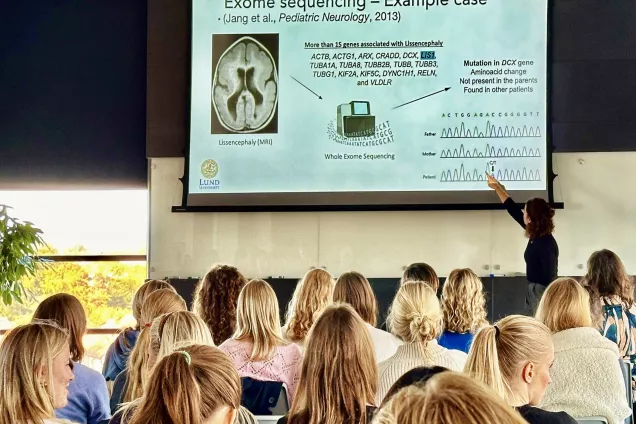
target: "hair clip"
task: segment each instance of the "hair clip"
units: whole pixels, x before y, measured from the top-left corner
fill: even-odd
[[[182,354],[185,358],[188,365],[188,366],[191,365],[191,358],[190,354],[186,351],[175,351],[178,353]]]
[[[145,327],[151,327],[151,323],[147,323],[146,322]]]

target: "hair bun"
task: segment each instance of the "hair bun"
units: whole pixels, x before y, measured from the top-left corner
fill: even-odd
[[[416,341],[422,342],[426,342],[432,339],[433,328],[433,324],[431,320],[426,316],[417,316],[412,320],[410,324],[410,328],[411,334]]]

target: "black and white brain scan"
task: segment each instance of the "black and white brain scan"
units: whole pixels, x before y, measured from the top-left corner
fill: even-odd
[[[275,114],[278,98],[278,75],[275,59],[267,48],[257,40],[248,36],[241,38],[227,48],[221,55],[213,77],[212,90],[212,102],[219,121],[227,130],[237,133],[251,133],[263,130],[271,121]]]

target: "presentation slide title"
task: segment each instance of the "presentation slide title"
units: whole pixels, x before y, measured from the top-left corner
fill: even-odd
[[[225,9],[245,10],[264,9],[273,9],[278,7],[282,9],[301,9],[304,11],[323,8],[332,8],[355,9],[361,12],[366,10],[368,3],[379,6],[396,8],[403,7],[419,7],[427,10],[436,7],[453,5],[458,6],[482,6],[487,5],[488,0],[224,0]]]

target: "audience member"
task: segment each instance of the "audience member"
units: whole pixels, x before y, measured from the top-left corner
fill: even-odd
[[[379,381],[379,387],[376,399],[380,403],[396,380],[409,370],[421,366],[441,366],[451,370],[460,371],[464,366],[466,359],[466,354],[460,351],[447,349],[439,345],[436,340],[442,333],[443,316],[439,301],[434,291],[428,284],[417,281],[409,281],[400,286],[391,306],[388,319],[388,325],[391,333],[404,342],[393,356],[378,365]]]
[[[471,269],[456,269],[450,273],[443,286],[441,300],[444,317],[444,331],[439,340],[440,345],[449,349],[455,349],[468,353],[473,338],[478,329],[488,324],[486,309],[486,301],[481,280]]]
[[[147,297],[141,309],[141,322],[143,326],[135,346],[130,356],[128,365],[122,376],[125,380],[123,387],[123,395],[119,403],[126,402],[130,402],[142,396],[147,374],[147,368],[149,337],[149,328],[153,320],[157,317],[163,314],[176,311],[183,311],[187,310],[186,304],[182,297],[172,290],[162,289],[154,292]],[[115,386],[121,386],[121,383]],[[115,393],[115,387],[112,392]]]
[[[401,280],[401,284],[411,281],[419,281],[428,284],[434,291],[437,295],[439,288],[439,279],[437,274],[431,266],[425,263],[415,263],[408,266],[404,272]]]
[[[242,290],[238,299],[236,331],[232,338],[226,341],[219,348],[229,355],[237,369],[240,376],[263,381],[275,381],[284,383],[287,388],[289,401],[291,405],[300,376],[302,361],[302,352],[298,346],[283,339],[280,324],[280,316],[277,298],[275,292],[267,282],[260,280],[252,280]]]
[[[147,372],[151,373],[156,363],[166,356],[170,355],[175,351],[194,344],[201,345],[214,346],[213,340],[207,324],[197,315],[188,311],[177,311],[161,315],[154,319],[150,327],[150,340],[148,346]],[[109,424],[129,423],[132,416],[139,404],[140,397],[118,409],[115,403],[110,403],[113,410],[113,418]]]
[[[523,418],[485,385],[463,374],[452,372],[444,372],[434,376],[424,385],[410,385],[401,390],[384,406],[380,410],[374,419],[372,424],[453,424],[457,423],[466,424],[527,424]]]
[[[154,319],[150,327],[150,339],[148,349],[148,369],[152,369],[157,362],[174,351],[182,347],[193,344],[201,345],[214,346],[214,342],[208,326],[197,314],[187,311],[176,311],[161,315]]]
[[[621,260],[614,252],[607,250],[602,250],[593,253],[588,261],[588,267],[584,282],[590,294],[590,299],[594,322],[598,327],[603,335],[618,346],[619,354],[624,360],[632,363],[632,387],[636,396],[636,307],[634,303],[634,291],[632,278],[628,275]]]
[[[156,365],[151,375],[145,392],[131,418],[130,424],[180,424],[184,423],[197,424],[234,424],[240,406],[241,398],[241,384],[239,376],[229,358],[217,348],[211,346],[193,345],[174,352],[160,360]]]
[[[73,379],[71,356],[68,334],[54,323],[41,321],[17,327],[6,334],[0,346],[0,385],[2,393],[0,397],[0,424],[25,424],[70,422],[66,420],[60,421],[55,419],[54,409],[67,406],[68,387]]]
[[[357,272],[348,272],[341,275],[337,280],[334,290],[334,302],[349,303],[365,322],[373,343],[377,362],[382,362],[395,354],[401,342],[389,333],[380,329],[376,328],[378,311],[377,300],[369,282],[363,275]]]
[[[105,358],[102,373],[107,381],[112,382],[125,368],[130,354],[137,340],[141,327],[140,319],[141,313],[141,307],[148,295],[157,290],[162,289],[174,289],[168,282],[160,280],[149,280],[140,287],[135,294],[132,304],[132,310],[136,323],[135,328],[128,328],[119,333],[118,337],[108,349]]]
[[[303,347],[305,343],[305,339],[315,320],[325,307],[332,303],[333,298],[334,282],[333,277],[326,271],[322,269],[313,269],[306,273],[296,286],[293,296],[287,308],[286,323],[283,330],[283,334],[286,339]]]
[[[576,424],[575,420],[565,412],[548,412],[535,407],[540,404],[547,388],[551,381],[549,371],[554,359],[554,351],[550,331],[545,325],[533,318],[517,315],[511,315],[490,326],[485,327],[478,332],[472,344],[466,365],[465,372],[495,390],[511,406],[515,407],[530,424]]]
[[[83,307],[77,298],[69,294],[60,293],[52,296],[42,301],[37,308],[33,316],[33,320],[50,320],[55,322],[68,333],[74,379],[68,386],[68,405],[55,411],[57,417],[80,423],[97,424],[110,418],[109,397],[105,379],[100,373],[89,368],[80,363],[83,358],[85,350],[83,340],[87,327],[87,318]]]
[[[377,372],[371,339],[363,321],[350,305],[336,304],[327,307],[317,320],[310,333],[303,362],[301,376],[297,392],[289,414],[277,422],[281,424],[368,424],[375,410],[374,401],[377,384]]]
[[[589,296],[585,289],[575,280],[570,278],[560,278],[550,284],[541,299],[537,313],[537,319],[545,324],[553,334],[555,358],[550,372],[552,381],[544,396],[541,407],[549,411],[564,411],[577,418],[600,416],[607,418],[609,424],[623,424],[625,418],[632,414],[631,405],[627,405],[626,388],[619,362],[618,350],[616,345],[601,335],[598,330],[592,327]]]
[[[237,268],[227,265],[214,265],[199,283],[195,291],[194,310],[208,325],[213,336],[214,342],[218,346],[231,337],[235,330],[236,320],[236,310],[239,293],[247,281]]]
[[[397,392],[404,388],[412,385],[423,386],[434,376],[442,372],[449,371],[445,367],[434,366],[432,367],[418,367],[411,370],[402,375],[391,387],[382,402],[381,407],[385,405]]]

